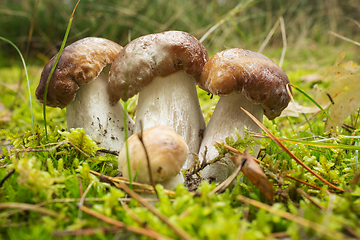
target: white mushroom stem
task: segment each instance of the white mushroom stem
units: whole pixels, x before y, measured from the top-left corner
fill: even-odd
[[[214,146],[216,141],[223,142],[226,138],[232,136],[236,141],[237,137],[235,129],[237,129],[241,137],[244,137],[244,126],[246,126],[249,131],[260,133],[261,131],[260,127],[247,116],[240,108],[241,106],[248,111],[260,121],[262,122],[263,118],[263,109],[261,105],[256,105],[247,100],[242,94],[235,94],[227,96],[221,96],[211,117],[204,134],[204,138],[201,144],[199,155],[200,161],[203,161],[203,155],[205,151],[205,147],[207,147],[206,161],[210,161],[218,156],[218,152]],[[231,175],[236,168],[234,164],[229,160],[223,158],[218,162],[210,165],[202,171],[202,177],[208,180],[219,182],[221,182]],[[255,156],[259,153],[260,146],[256,146],[254,154]]]
[[[100,146],[112,150],[120,151],[125,141],[124,116],[124,109],[119,101],[114,107],[110,105],[108,100],[107,85],[109,66],[104,69],[96,79],[89,84],[80,87],[76,94],[75,100],[66,107],[67,129],[74,128],[84,128],[85,132],[96,140],[101,142]],[[127,120],[128,136],[130,136],[133,132],[134,121],[127,115]]]
[[[150,85],[143,89],[139,94],[134,132],[141,132],[140,119],[142,122],[143,129],[147,129],[156,126],[164,125],[171,126],[185,141],[189,148],[189,152],[197,153],[202,139],[201,132],[205,130],[205,122],[201,110],[195,84],[194,79],[182,71],[177,72],[165,77],[158,77],[154,78]],[[193,158],[190,154],[183,167],[183,169],[189,168],[193,162]]]

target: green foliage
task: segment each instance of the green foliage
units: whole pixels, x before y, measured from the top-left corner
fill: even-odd
[[[20,83],[25,80],[20,67],[15,67],[14,60],[5,58],[14,50],[2,48],[4,43],[0,43],[0,66],[11,66],[0,70],[0,181],[11,171],[15,171],[3,183],[0,192],[0,239],[53,239],[56,231],[106,227],[111,225],[80,211],[78,205],[82,194],[86,194],[84,205],[106,216],[123,222],[129,226],[140,226],[132,214],[157,232],[175,239],[180,239],[167,225],[134,199],[127,203],[131,211],[126,210],[118,200],[128,196],[121,190],[101,181],[89,171],[93,170],[111,176],[117,176],[117,157],[109,154],[98,154],[99,146],[81,128],[65,132],[65,110],[47,108],[48,139],[45,138],[44,121],[41,114],[41,106],[38,102],[34,103],[35,128],[32,133],[28,88]],[[258,144],[262,147],[262,168],[274,186],[276,193],[273,209],[285,211],[313,222],[321,224],[330,230],[352,237],[351,232],[359,236],[360,203],[359,166],[358,151],[351,146],[358,144],[359,124],[358,113],[346,121],[356,130],[341,130],[339,138],[330,138],[324,134],[324,115],[279,118],[273,121],[264,120],[264,125],[277,137],[307,141],[320,141],[333,148],[306,145],[301,142],[283,142],[298,158],[327,180],[346,190],[342,195],[335,192],[301,167],[270,139],[257,140],[246,133],[244,138],[228,138],[223,141],[241,152]],[[336,22],[332,14],[343,9],[344,16],[352,16],[360,7],[354,3],[335,1],[280,1],[260,2],[227,20],[203,42],[211,54],[232,46],[257,50],[279,16],[284,16],[288,46],[284,68],[293,84],[304,92],[294,91],[294,99],[307,107],[314,105],[304,93],[311,95],[310,89],[316,84],[321,87],[328,87],[329,83],[324,77],[314,81],[304,81],[303,77],[314,73],[324,76],[334,61],[339,50],[326,31],[330,30],[349,33],[346,21]],[[161,185],[156,186],[160,201],[154,205],[171,223],[184,230],[195,239],[274,239],[274,233],[282,233],[293,239],[330,239],[315,231],[238,200],[239,195],[263,202],[268,202],[257,188],[241,174],[223,194],[210,194],[216,185],[202,182],[195,195],[180,185],[175,189],[175,196],[168,196]],[[69,41],[88,36],[99,36],[108,38],[125,45],[129,35],[131,39],[147,34],[171,29],[188,31],[199,38],[212,26],[230,13],[240,1],[174,1],[170,4],[166,1],[122,1],[114,0],[105,2],[87,1],[79,5]],[[24,2],[11,0],[3,3],[0,16],[1,27],[0,34],[16,41],[19,46],[29,31],[30,21],[34,20],[34,34],[30,44],[33,56],[45,61],[57,52],[70,14],[76,1],[62,2],[32,0]],[[81,236],[82,239],[148,239],[132,233],[99,233],[89,236]],[[198,90],[201,105],[207,122],[218,99],[217,95],[211,99],[204,91]],[[268,55],[278,57],[282,48],[281,34],[277,31],[266,49]],[[8,203],[24,203],[55,212],[54,216],[36,211],[2,207]],[[30,65],[29,70],[30,89],[35,89],[42,69]],[[287,178],[286,174],[321,188],[316,189]],[[136,98],[131,100],[129,112],[135,112]],[[229,152],[225,148],[217,146],[221,156]],[[326,211],[316,207],[300,190],[308,194],[311,200]],[[64,239],[74,239],[80,237],[71,236]]]
[[[81,150],[86,153],[90,155],[94,155],[97,151],[101,149],[94,141],[90,136],[86,135],[84,129],[80,128],[75,128],[77,129],[70,129],[70,132],[63,132],[59,131],[59,135],[60,134],[65,137],[65,139],[69,141],[75,145]]]
[[[47,171],[43,171],[42,162],[34,157],[30,158],[31,159],[25,158],[18,159],[14,158],[12,161],[12,166],[17,174],[17,183],[27,191],[31,191],[36,197],[35,201],[42,199],[41,195],[46,193],[45,198],[47,200],[51,199],[53,194],[58,194],[60,188],[64,188],[63,182],[65,181],[65,177],[59,177],[59,172],[54,169],[52,162],[48,158],[47,163]],[[46,189],[46,191],[43,190]]]
[[[231,136],[226,138],[224,142],[228,145],[236,149],[241,152],[244,152],[246,148],[249,148],[249,153],[254,153],[254,148],[256,145],[259,146],[263,143],[263,140],[259,138],[255,138],[251,136],[246,127],[244,127],[244,137],[241,137],[241,136],[236,128],[235,130],[236,136],[236,140]],[[229,153],[229,151],[225,147],[221,145],[215,144],[215,147],[219,153],[220,156],[225,156],[225,153]]]

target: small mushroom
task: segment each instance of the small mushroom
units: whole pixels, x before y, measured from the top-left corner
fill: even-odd
[[[242,107],[248,111],[262,122],[263,117],[263,113],[271,120],[280,115],[282,111],[288,104],[291,99],[285,86],[290,83],[288,78],[284,71],[270,59],[262,54],[246,50],[236,48],[226,50],[215,54],[206,64],[199,83],[199,87],[215,95],[220,95],[220,98],[212,115],[204,134],[199,153],[200,160],[203,161],[203,155],[206,146],[208,150],[206,157],[207,161],[214,159],[219,154],[214,146],[215,141],[221,141],[230,136],[236,138],[235,127],[243,138],[245,125],[249,131],[261,133],[261,129],[239,108]],[[222,160],[205,168],[202,173],[203,178],[213,180],[220,182],[226,179],[235,170],[235,166],[230,160],[222,159]],[[259,150],[259,146],[255,153],[256,156]]]
[[[140,183],[151,184],[147,159],[149,159],[151,168],[151,172],[153,179],[156,184],[162,184],[166,189],[173,190],[178,184],[183,182],[183,178],[180,171],[188,155],[188,148],[184,140],[169,126],[159,126],[147,129],[142,132],[142,143],[140,140],[140,133],[133,134],[127,141],[120,152],[118,160],[119,170],[123,175],[124,177],[129,178],[127,159],[126,152],[126,146],[128,149],[131,175],[132,179],[138,171],[137,177],[135,181]],[[146,147],[147,156],[145,152],[144,146]]]
[[[208,55],[204,46],[194,37],[187,33],[179,31],[170,31],[166,32],[148,35],[135,39],[126,45],[119,53],[113,63],[111,68],[108,87],[111,102],[116,103],[120,98],[125,100],[139,93],[136,118],[134,132],[140,132],[140,121],[142,121],[144,129],[156,126],[165,125],[171,126],[186,142],[190,152],[197,153],[202,139],[199,133],[205,129],[205,122],[201,110],[196,89],[195,81],[198,81],[204,66],[208,59]],[[193,159],[189,157],[183,168],[187,168],[191,166]],[[128,91],[122,91],[125,87]]]
[[[117,53],[121,50],[121,46],[109,40],[101,38],[89,37],[78,41],[64,48],[48,86],[46,105],[52,107],[66,108],[67,128],[84,128],[86,133],[92,136],[93,138],[102,142],[100,146],[113,150],[120,150],[122,145],[125,141],[124,136],[124,110],[119,101],[110,105],[107,90],[107,82],[110,65],[114,59]],[[44,68],[41,77],[39,85],[36,90],[36,97],[42,104],[44,95],[46,84],[57,55],[55,55]],[[131,118],[127,115],[127,124],[130,136],[134,124]]]

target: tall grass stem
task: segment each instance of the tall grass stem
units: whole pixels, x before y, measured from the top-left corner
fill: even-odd
[[[44,90],[43,107],[43,113],[45,128],[45,132],[46,140],[48,140],[47,128],[46,109],[46,103],[48,88],[50,80],[58,62],[62,52],[65,46],[70,30],[74,14],[77,7],[80,1],[81,0],[78,0],[74,8],[68,24],[62,44],[58,53],[55,61],[53,65],[46,83],[45,92]]]
[[[30,108],[32,124],[32,132],[34,135],[34,120],[33,107],[31,93],[30,83],[29,80],[28,73],[25,61],[23,56],[21,52],[15,44],[9,40],[5,38],[0,36],[0,39],[7,42],[13,46],[19,54],[24,68],[27,81],[27,83],[29,95]]]

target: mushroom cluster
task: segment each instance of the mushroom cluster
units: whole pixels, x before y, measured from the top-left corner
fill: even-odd
[[[217,53],[209,60],[206,48],[192,35],[179,31],[169,31],[140,37],[128,43],[124,48],[109,40],[91,37],[77,41],[64,49],[49,83],[46,106],[67,108],[67,128],[83,127],[89,135],[102,142],[102,146],[109,149],[119,151],[119,169],[125,177],[130,177],[129,173],[139,171],[137,181],[149,183],[149,170],[158,182],[171,190],[184,180],[179,170],[189,168],[193,163],[192,153],[198,154],[201,161],[210,161],[218,155],[214,145],[216,141],[220,141],[230,136],[235,137],[235,127],[243,137],[244,125],[251,131],[260,132],[260,128],[239,108],[243,107],[261,121],[264,113],[270,119],[276,118],[287,105],[290,99],[286,86],[290,82],[282,69],[271,60],[262,54],[242,49],[230,49]],[[235,168],[232,161],[222,160],[205,168],[201,173],[204,179],[220,182],[228,177]],[[206,128],[196,89],[196,84],[209,93],[221,96]],[[119,100],[126,100],[139,93],[135,123],[128,115],[123,116],[124,110]],[[44,68],[36,95],[39,102],[43,101],[47,80],[56,58],[55,55]],[[129,139],[125,139],[123,122],[125,116],[130,135],[135,132]],[[203,160],[203,153],[207,147],[207,158]],[[149,161],[150,169],[145,161]],[[126,159],[130,160],[129,167]]]

